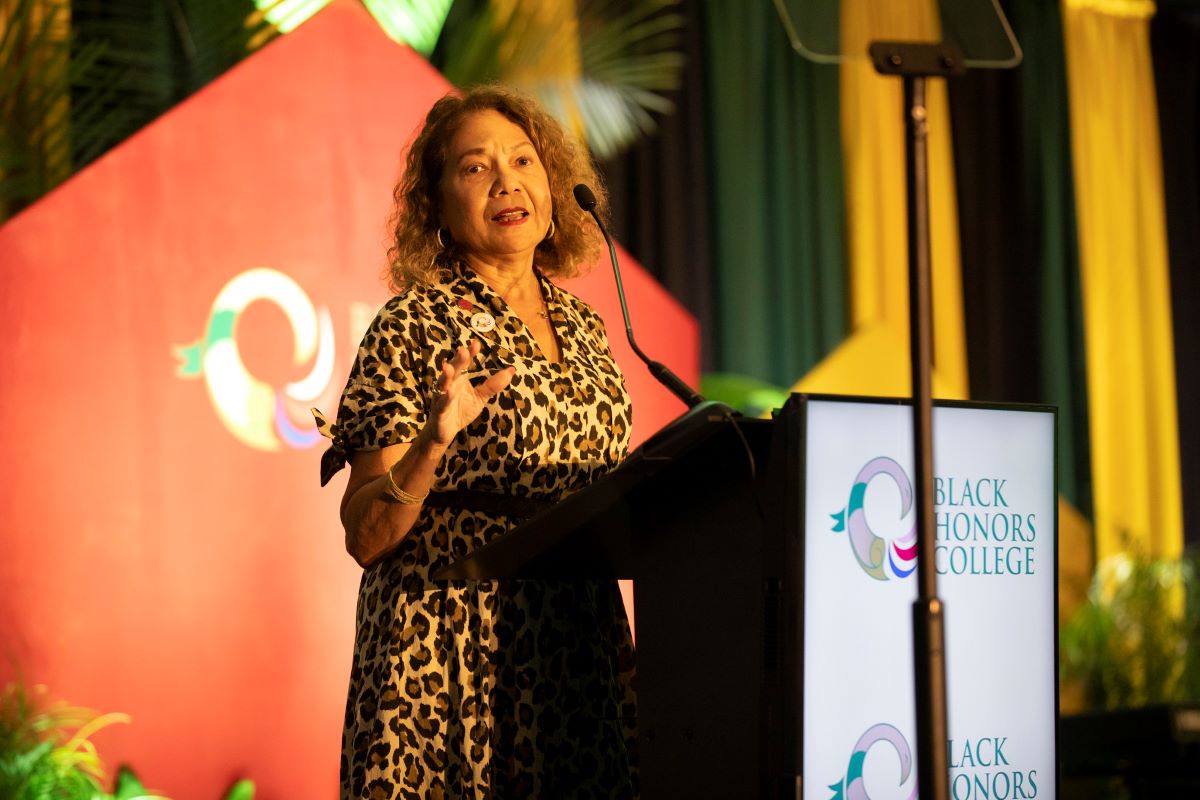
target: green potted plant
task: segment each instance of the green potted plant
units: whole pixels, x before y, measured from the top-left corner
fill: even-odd
[[[1063,694],[1072,691],[1082,700],[1083,711],[1063,716],[1060,728],[1060,761],[1064,799],[1126,800],[1130,798],[1194,796],[1200,785],[1194,746],[1179,738],[1192,725],[1180,725],[1200,711],[1200,564],[1196,552],[1174,559],[1147,558],[1131,547],[1125,553],[1103,560],[1096,569],[1085,601],[1063,625],[1060,634],[1060,664]]]
[[[43,685],[28,689],[20,682],[12,682],[0,692],[0,799],[13,800],[170,800],[161,794],[148,790],[130,768],[123,766],[118,769],[111,794],[103,789],[108,782],[106,771],[91,737],[97,732],[110,725],[130,722],[129,716],[119,713],[98,714],[93,711],[50,700],[48,690]],[[250,780],[240,780],[225,795],[224,800],[253,800],[256,788]]]
[[[1104,710],[1173,703],[1200,702],[1200,560],[1194,552],[1177,559],[1151,559],[1130,551],[1103,560],[1097,567],[1085,602],[1062,627],[1060,639],[1060,662],[1063,681],[1080,684],[1087,709]]]

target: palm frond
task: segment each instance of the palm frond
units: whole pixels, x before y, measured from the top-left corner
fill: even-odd
[[[278,7],[286,6],[293,16],[298,13],[296,0],[147,0],[17,0],[0,13],[0,202],[0,220],[23,207],[221,73],[278,33],[268,16]],[[307,5],[319,8],[329,0],[308,0]]]
[[[424,56],[428,56],[436,44],[454,0],[362,0],[365,6],[390,38],[411,47]]]
[[[673,9],[678,6],[674,0],[643,0],[631,5],[613,2],[580,3],[580,33],[583,76],[577,101],[585,117],[589,140],[599,157],[609,157],[657,127],[652,113],[666,114],[674,111],[674,104],[662,93],[677,90],[684,63],[684,56],[679,50],[685,17]]]
[[[638,0],[632,3],[609,0],[580,0],[575,5],[577,17],[570,29],[540,13],[536,3],[517,3],[499,14],[493,0],[455,31],[446,45],[443,73],[458,86],[495,81],[511,84],[533,95],[570,128],[583,133],[590,148],[599,157],[610,157],[656,127],[653,114],[671,113],[674,104],[662,93],[678,88],[684,58],[678,50],[684,18],[674,10],[677,0]],[[565,45],[578,47],[574,75],[568,58],[545,56],[565,47],[562,37],[575,35],[578,39]]]
[[[452,83],[460,87],[501,80],[497,40],[510,33],[498,24],[496,13],[490,5],[485,5],[448,36],[445,63],[441,65],[442,74]]]
[[[0,13],[0,221],[47,191],[282,31],[290,30],[330,2],[322,0],[11,0]],[[574,5],[527,0],[477,0],[468,24],[455,32],[446,46],[446,76],[458,85],[501,80],[534,94],[604,158],[655,128],[654,114],[670,113],[672,105],[664,93],[677,88],[683,61],[677,47],[683,22],[672,0],[579,0]],[[445,24],[454,0],[361,0],[389,36],[429,55]]]
[[[330,2],[330,0],[255,0],[255,6],[263,13],[263,17],[281,33],[289,32],[297,27]]]
[[[15,797],[95,798],[104,796],[99,789],[106,779],[104,767],[89,737],[102,728],[117,722],[128,722],[128,717],[122,714],[99,715],[89,710],[51,701],[45,686],[37,686],[29,689],[18,682],[7,684],[0,693],[0,791],[0,796]]]
[[[66,0],[20,0],[2,10],[3,35],[0,39],[0,151],[0,219],[14,212],[67,177],[73,168],[69,140],[60,133],[69,113],[70,87],[95,51],[84,52],[84,62],[76,63],[70,58],[70,8]]]

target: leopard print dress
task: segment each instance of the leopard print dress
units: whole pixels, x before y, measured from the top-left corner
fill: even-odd
[[[633,641],[615,582],[434,582],[432,573],[506,532],[515,520],[471,510],[426,507],[398,548],[364,571],[359,589],[356,636],[340,764],[341,798],[396,798],[630,798],[636,796]],[[520,319],[475,273],[443,271],[433,285],[414,287],[385,304],[361,343],[334,425],[320,424],[333,443],[322,459],[323,484],[356,452],[413,440],[425,422],[442,361],[474,335],[484,346],[473,367],[489,374],[511,363],[518,368],[512,381],[454,441],[438,469],[432,491],[474,490],[554,501],[614,469],[626,454],[632,414],[623,378],[609,351],[602,321],[590,307],[538,274],[562,358],[549,363]]]

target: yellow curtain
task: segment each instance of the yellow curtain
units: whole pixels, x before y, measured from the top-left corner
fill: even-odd
[[[1072,146],[1086,340],[1096,551],[1098,560],[1125,549],[1127,542],[1147,555],[1170,557],[1182,549],[1182,517],[1171,314],[1159,133],[1148,26],[1155,5],[1147,0],[1064,0],[1062,6],[1068,73]]]
[[[862,53],[862,58],[841,65],[841,121],[846,193],[846,215],[853,330],[849,339],[796,384],[794,391],[904,396],[910,394],[905,173],[905,141],[902,80],[878,75],[866,57],[867,42],[877,39],[941,40],[936,5],[930,0],[844,0],[841,6],[841,47],[844,53]],[[942,79],[927,82],[929,176],[934,320],[934,394],[940,398],[967,398],[968,386],[963,320],[957,210],[946,86]]]

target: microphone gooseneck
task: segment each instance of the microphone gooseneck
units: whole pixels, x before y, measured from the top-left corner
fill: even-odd
[[[644,354],[635,341],[634,337],[614,244],[606,228],[596,212],[597,201],[591,189],[586,184],[577,184],[572,192],[580,208],[592,216],[600,230],[608,246],[624,323],[628,341],[635,354],[642,360],[655,378],[691,409],[704,402],[703,398],[662,363],[654,361]]]

